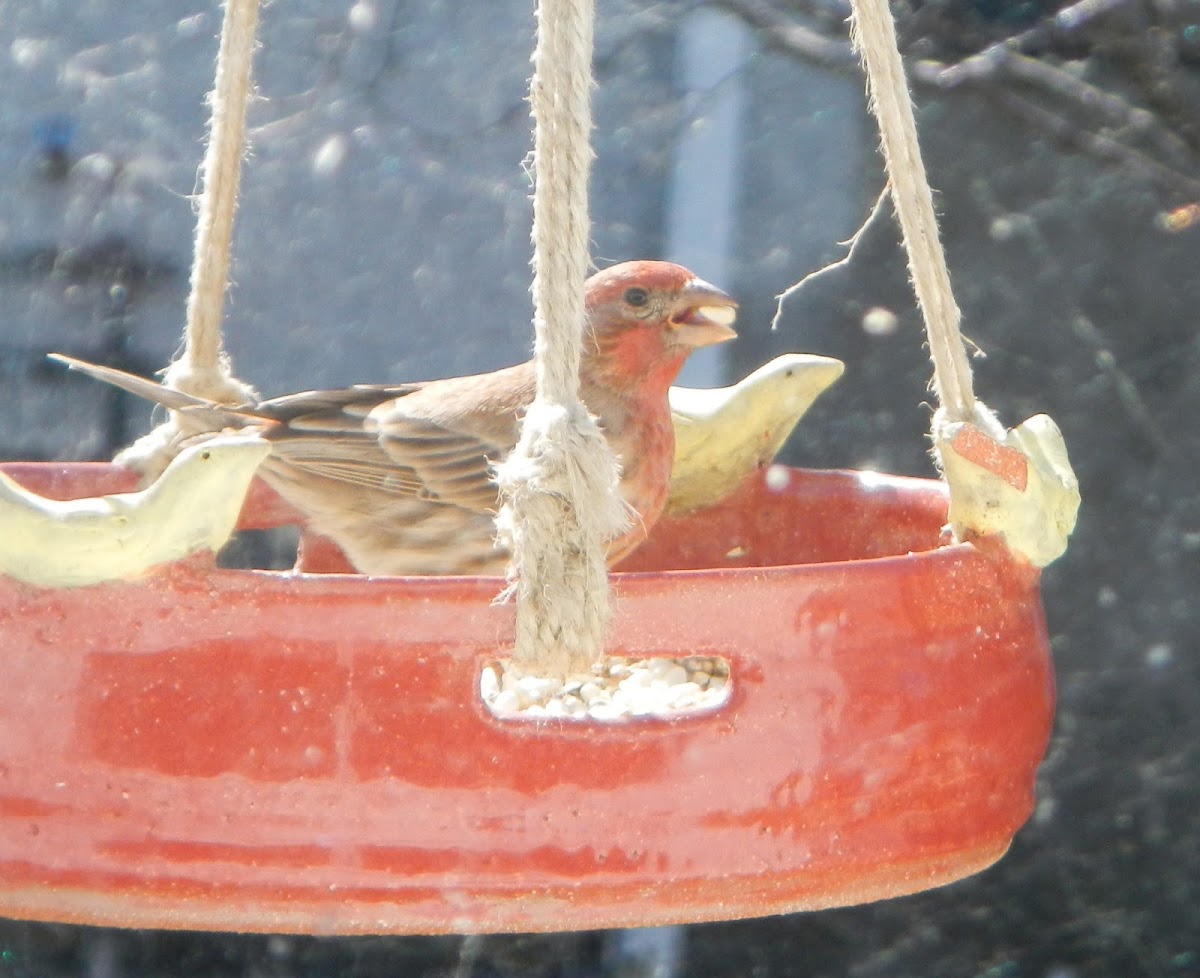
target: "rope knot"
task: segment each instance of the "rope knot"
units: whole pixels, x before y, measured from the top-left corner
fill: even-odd
[[[631,526],[630,511],[619,494],[619,467],[594,419],[581,404],[558,404],[538,399],[531,405],[523,421],[520,441],[508,458],[497,467],[496,475],[504,503],[496,520],[498,539],[513,554],[508,575],[509,585],[500,600],[517,595],[516,649],[530,651],[523,664],[544,674],[564,674],[588,669],[602,647],[608,616],[605,546]]]

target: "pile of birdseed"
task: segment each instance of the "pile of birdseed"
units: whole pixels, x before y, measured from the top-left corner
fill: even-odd
[[[563,680],[526,674],[511,662],[500,662],[484,668],[481,677],[481,694],[486,705],[496,717],[614,720],[628,717],[675,716],[714,709],[726,700],[730,691],[728,662],[717,656],[692,656],[681,659],[653,658],[634,661],[617,657],[608,658],[586,675],[573,676]]]

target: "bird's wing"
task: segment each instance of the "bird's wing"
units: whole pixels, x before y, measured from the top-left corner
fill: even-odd
[[[338,432],[323,436],[301,434],[290,428],[286,428],[270,439],[273,451],[265,466],[268,473],[288,469],[295,473],[303,472],[324,479],[353,485],[394,496],[428,497],[428,492],[419,476],[412,470],[398,465],[382,450],[376,437],[365,432]]]
[[[508,399],[525,397],[521,371],[516,387],[500,385],[506,403],[497,405],[491,392],[494,375],[394,386],[358,385],[339,390],[302,392],[233,408],[194,397],[119,370],[55,355],[57,360],[94,377],[198,419],[215,432],[227,427],[254,427],[272,444],[272,453],[262,470],[288,479],[302,473],[394,496],[443,501],[482,512],[494,512],[498,500],[490,466],[504,456],[516,438],[516,408],[507,407]]]
[[[426,497],[484,513],[495,513],[498,501],[493,466],[504,459],[517,441],[520,414],[532,399],[535,385],[532,365],[527,363],[486,374],[428,382],[411,395],[390,401],[373,410],[365,427],[376,430],[380,445],[396,463],[413,471],[426,489]]]
[[[394,495],[421,496],[427,494],[419,477],[410,469],[398,468],[393,458],[381,449],[376,433],[364,429],[364,421],[376,406],[417,391],[421,385],[382,386],[360,385],[339,390],[299,392],[254,404],[227,406],[189,395],[118,369],[89,363],[53,353],[51,358],[100,380],[184,414],[215,432],[231,427],[254,427],[272,444],[272,456],[263,465],[264,474],[293,470]]]
[[[500,450],[496,445],[454,424],[462,414],[452,414],[452,420],[440,423],[421,416],[421,399],[409,399],[425,385],[414,384],[395,387],[362,385],[337,391],[304,392],[264,402],[255,408],[256,415],[279,423],[266,433],[274,448],[269,469],[287,468],[391,495],[449,503],[485,513],[496,509],[496,486],[491,480],[490,461]]]
[[[386,424],[380,424],[376,433],[377,443],[390,458],[393,466],[412,473],[419,484],[420,497],[456,505],[480,512],[495,512],[497,505],[497,488],[493,478],[493,465],[507,452],[505,447],[465,431],[457,430],[427,419],[406,415],[394,409],[389,413]]]
[[[352,420],[360,424],[380,404],[412,393],[422,388],[421,382],[398,385],[375,385],[361,384],[334,390],[309,391],[281,396],[260,402],[254,410],[257,415],[290,424],[297,418],[310,418],[315,426],[323,422],[332,427]]]
[[[245,427],[255,422],[252,405],[229,406],[219,404],[166,387],[154,381],[111,367],[91,363],[52,352],[49,358],[94,378],[181,413],[216,432],[228,427]]]
[[[420,390],[420,384],[397,386],[358,385],[340,390],[306,392],[288,395],[263,402],[254,409],[258,416],[277,423],[265,433],[274,447],[268,470],[290,469],[337,482],[346,483],[394,496],[428,497],[430,493],[420,477],[412,468],[402,465],[382,448],[377,430],[366,421],[374,409]]]

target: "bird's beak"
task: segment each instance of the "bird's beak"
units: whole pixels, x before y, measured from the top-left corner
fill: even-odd
[[[679,344],[695,348],[716,344],[735,338],[737,334],[731,325],[736,319],[737,303],[724,291],[698,278],[693,278],[684,287],[680,294],[677,306],[678,311],[669,318],[675,330],[675,341]]]

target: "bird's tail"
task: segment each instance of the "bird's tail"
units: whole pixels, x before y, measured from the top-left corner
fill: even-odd
[[[253,406],[236,407],[225,405],[169,388],[151,380],[111,367],[96,364],[52,352],[49,358],[103,382],[176,411],[180,411],[215,431],[230,427],[241,427],[262,420],[253,416]]]

